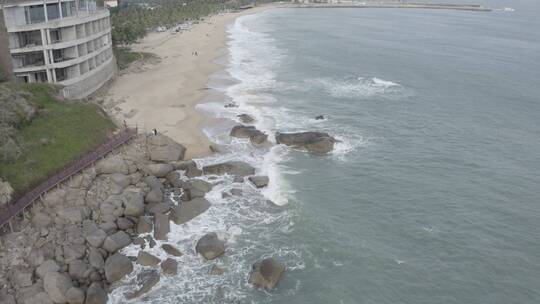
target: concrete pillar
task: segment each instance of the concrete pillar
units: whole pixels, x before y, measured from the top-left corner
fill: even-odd
[[[63,19],[63,14],[61,5],[61,1],[59,0],[58,1],[58,6],[60,19]]]
[[[48,15],[46,5],[46,1],[44,0],[43,3],[44,13],[45,17],[45,21],[48,22]]]

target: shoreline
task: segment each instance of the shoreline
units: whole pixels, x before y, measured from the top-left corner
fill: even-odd
[[[152,62],[135,62],[116,78],[102,99],[104,108],[120,123],[126,122],[129,126],[138,126],[144,133],[149,133],[155,128],[160,133],[166,135],[187,148],[186,159],[207,157],[213,153],[210,148],[211,143],[203,131],[204,126],[211,124],[213,118],[197,110],[196,106],[208,96],[207,87],[210,76],[225,67],[216,62],[227,54],[227,27],[238,17],[257,13],[275,6],[266,5],[238,12],[224,13],[210,16],[190,28],[177,33],[172,30],[150,33],[138,43],[132,46],[134,51],[154,53],[159,59]]]

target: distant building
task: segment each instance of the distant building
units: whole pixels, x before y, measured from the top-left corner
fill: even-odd
[[[89,0],[0,0],[0,64],[5,68],[12,79],[21,82],[45,82],[57,84],[64,86],[63,93],[66,98],[83,98],[94,92],[113,76],[116,66],[112,50],[111,30],[109,12],[103,5],[103,1]]]

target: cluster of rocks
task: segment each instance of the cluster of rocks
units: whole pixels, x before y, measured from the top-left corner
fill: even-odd
[[[198,177],[205,175],[234,175],[236,181],[244,181],[245,176],[256,188],[265,187],[269,182],[267,177],[254,175],[256,169],[246,163],[233,161],[198,168],[196,162],[183,160],[186,148],[162,135],[138,136],[134,143],[124,146],[121,153],[110,155],[75,177],[66,184],[46,194],[41,201],[35,203],[31,211],[15,224],[15,232],[1,236],[0,275],[0,303],[22,303],[26,304],[69,303],[104,304],[115,284],[134,270],[134,262],[145,269],[137,274],[135,281],[140,288],[124,295],[129,299],[143,295],[159,282],[162,275],[176,275],[178,267],[177,258],[183,254],[171,244],[164,244],[161,248],[169,257],[163,261],[144,249],[156,247],[156,240],[167,240],[171,222],[182,225],[209,209],[211,204],[203,197],[212,189],[212,184]],[[195,251],[208,260],[212,260],[224,254],[226,243],[213,232],[209,232],[196,243]],[[256,286],[272,288],[283,271],[263,261],[254,266],[250,281]],[[132,244],[141,246],[137,257],[120,254],[121,249]],[[218,274],[224,271],[216,266],[211,273]],[[179,199],[173,201],[171,196]]]
[[[318,154],[324,154],[332,151],[337,140],[328,134],[323,132],[309,132],[287,133],[283,133],[277,132],[275,138],[276,144],[282,144],[296,148],[303,149],[310,152]],[[252,126],[240,124],[235,126],[231,129],[230,136],[240,138],[249,138],[250,142],[256,145],[259,145],[267,142],[268,135]],[[254,122],[254,118],[247,114],[241,114],[237,116],[241,122],[248,124]],[[316,117],[316,119],[324,119],[324,116],[321,115]]]

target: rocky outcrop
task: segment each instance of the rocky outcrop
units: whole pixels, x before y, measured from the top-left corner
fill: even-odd
[[[267,186],[269,182],[269,178],[266,176],[252,176],[248,177],[249,181],[254,184],[257,188],[262,188]]]
[[[200,179],[193,179],[186,181],[182,181],[179,183],[177,183],[179,187],[183,189],[189,199],[191,199],[199,197],[204,197],[206,193],[208,193],[212,188],[212,184]]]
[[[197,166],[196,162],[192,160],[187,160],[185,161],[181,161],[173,162],[172,164],[174,168],[174,170],[179,170],[183,171],[186,176],[190,178],[197,177],[202,175],[202,170],[200,170]]]
[[[63,274],[58,272],[48,272],[44,278],[44,289],[47,293],[52,301],[56,303],[66,303],[67,301],[66,297],[67,291],[74,286],[70,278]]]
[[[171,258],[168,258],[160,264],[161,268],[164,274],[171,275],[175,275],[177,274],[178,262],[175,260]]]
[[[174,169],[173,165],[166,163],[158,163],[156,164],[149,164],[145,166],[144,171],[150,175],[157,177],[164,177],[168,174]]]
[[[276,133],[276,143],[280,144],[284,144],[288,146],[292,146],[297,148],[301,148],[314,153],[318,153],[322,154],[327,153],[333,150],[336,139],[326,133],[320,132],[303,132],[299,133]]]
[[[185,223],[203,213],[210,207],[210,203],[206,199],[202,198],[196,198],[190,201],[184,202],[183,201],[180,205],[173,208],[170,214],[170,218],[175,224],[179,225]]]
[[[104,266],[105,276],[108,282],[111,283],[115,282],[121,279],[126,275],[131,273],[133,270],[133,265],[130,259],[123,255],[117,253],[107,258]]]
[[[119,231],[107,237],[103,243],[103,249],[107,250],[108,252],[113,253],[131,244],[131,238],[123,231]]]
[[[282,275],[286,268],[283,265],[272,258],[267,258],[255,263],[252,268],[248,281],[249,283],[255,285],[253,286],[269,289],[275,288]]]
[[[139,265],[146,266],[154,266],[158,265],[161,261],[159,258],[147,252],[140,250],[137,257],[137,262]]]
[[[127,162],[120,156],[117,155],[100,160],[96,165],[96,174],[109,174],[120,173],[125,175],[129,174],[129,168]]]
[[[257,144],[261,144],[266,141],[268,136],[264,133],[262,131],[258,130],[253,126],[236,125],[232,129],[230,133],[230,136],[240,138],[249,138],[252,143]]]
[[[141,296],[145,294],[151,290],[160,280],[160,276],[158,272],[154,270],[149,271],[145,271],[137,275],[137,283],[141,288],[134,292],[130,292],[125,294],[126,299],[130,300]]]
[[[227,174],[229,175],[244,176],[253,175],[255,172],[255,168],[248,164],[244,162],[238,161],[229,161],[227,162],[206,166],[202,168],[205,175],[223,175]]]
[[[158,162],[168,162],[168,163],[184,159],[186,148],[180,144],[177,143],[168,137],[159,134],[157,135],[151,135],[147,137],[147,148],[150,160]]]
[[[239,114],[241,115],[237,115],[238,119],[243,123],[253,123],[255,120],[251,115],[247,114]]]
[[[200,238],[196,245],[195,251],[200,254],[207,260],[212,260],[220,256],[224,253],[225,249],[225,242],[219,239],[216,233],[211,232],[207,234]]]

